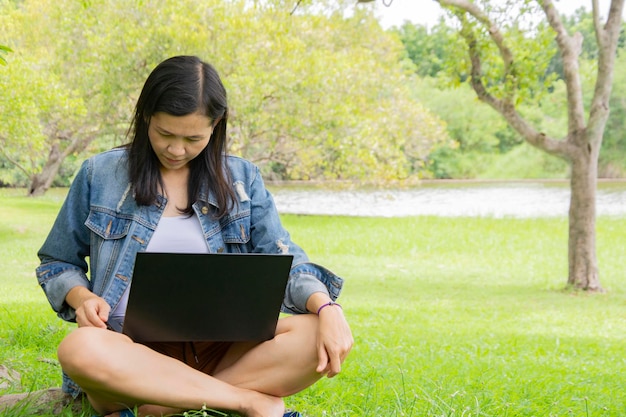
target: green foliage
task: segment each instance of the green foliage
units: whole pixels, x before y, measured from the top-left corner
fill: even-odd
[[[429,167],[435,178],[470,178],[481,177],[490,164],[498,160],[497,155],[507,153],[524,141],[495,110],[479,101],[467,83],[470,63],[467,57],[467,45],[461,44],[457,30],[441,21],[430,34],[425,28],[406,23],[398,32],[410,57],[422,75],[433,75],[415,83],[414,95],[430,110],[446,122],[448,133],[454,144],[442,143],[429,156]],[[554,76],[545,77],[545,67],[555,51],[550,32],[530,18],[538,10],[524,3],[523,13],[509,13],[514,3],[498,4],[482,2],[492,19],[503,27],[506,35],[504,46],[510,49],[516,58],[507,68],[499,57],[500,52],[492,41],[487,27],[482,22],[472,18],[462,17],[464,29],[475,40],[482,62],[482,80],[489,93],[522,107],[523,112],[538,114],[532,106],[550,98],[545,95],[545,85],[551,85]],[[452,88],[451,80],[456,80],[456,85]],[[546,122],[552,129],[556,124]],[[537,118],[541,125],[543,118]]]
[[[191,0],[155,2],[44,0],[26,0],[17,5],[0,1],[0,24],[15,51],[15,63],[0,74],[0,94],[9,99],[0,103],[0,148],[8,160],[30,177],[40,171],[52,149],[66,150],[76,146],[72,154],[92,153],[123,142],[131,112],[145,77],[157,63],[174,54],[196,54],[215,65],[225,81],[230,101],[232,151],[258,163],[268,177],[286,179],[397,179],[421,173],[421,164],[435,143],[446,138],[440,121],[409,96],[410,72],[398,65],[404,50],[396,37],[383,31],[369,11],[347,2],[302,5],[292,14],[293,6],[279,0],[253,3],[241,0],[199,2]],[[15,177],[4,175],[5,182]]]
[[[424,78],[413,83],[413,93],[427,108],[446,122],[447,131],[451,141],[443,143],[430,153],[428,161],[428,166],[434,178],[474,178],[479,177],[495,158],[496,154],[505,153],[519,144],[522,140],[512,130],[500,115],[488,106],[477,99],[475,94],[467,84],[463,84],[453,89],[445,87],[445,83],[439,78]]]
[[[102,93],[101,77],[95,76],[93,69],[103,64],[86,57],[85,46],[90,35],[87,22],[82,24],[73,16],[82,16],[83,8],[75,2],[43,2],[23,2],[19,4],[1,3],[0,24],[15,51],[14,59],[6,71],[0,72],[0,93],[5,99],[0,102],[0,147],[5,161],[9,161],[31,180],[41,172],[47,161],[67,157],[66,153],[81,152],[96,136],[96,132],[103,130],[103,123],[114,106],[104,106],[98,99]]]
[[[414,64],[416,73],[423,77],[435,77],[444,69],[446,57],[453,53],[453,45],[457,43],[456,32],[443,21],[441,21],[430,30],[425,26],[414,24],[406,21],[401,27],[392,29],[399,37],[403,44],[406,50],[407,56]]]
[[[427,165],[435,178],[518,178],[522,177],[537,178],[545,175],[547,179],[569,174],[562,162],[548,156],[538,158],[535,150],[528,151],[523,149],[512,153],[524,140],[490,107],[476,100],[466,84],[469,68],[466,45],[460,45],[453,18],[439,23],[430,31],[424,27],[407,23],[392,32],[398,34],[418,72],[425,79],[415,82],[414,95],[430,110],[446,122],[448,134],[453,143],[443,142],[430,153]],[[552,137],[564,138],[568,131],[567,114],[567,93],[562,78],[562,66],[553,36],[542,19],[535,2],[510,0],[506,2],[478,2],[488,12],[490,17],[504,28],[504,45],[514,53],[514,62],[507,74],[485,27],[479,21],[468,19],[467,24],[480,47],[483,70],[483,82],[489,92],[516,105],[517,111],[538,130]],[[611,111],[605,132],[599,163],[601,177],[623,177],[626,170],[624,123],[626,107],[624,84],[624,53],[620,49],[615,68],[615,78],[610,104]],[[572,16],[562,16],[569,33],[579,32],[583,34],[583,47],[579,64],[585,102],[588,108],[593,93],[597,67],[595,60],[598,54],[591,13],[581,8]],[[518,166],[520,170],[516,174],[509,167]],[[515,158],[527,159],[513,162]]]
[[[565,161],[557,157],[548,154],[526,143],[523,143],[511,151],[503,155],[492,157],[491,162],[475,177],[486,179],[492,178],[505,179],[561,179],[569,177],[569,164]]]
[[[408,58],[414,65],[416,73],[422,77],[437,77],[446,87],[457,86],[468,78],[468,67],[466,45],[458,36],[456,28],[450,26],[449,22],[442,19],[430,31],[427,27],[417,24],[412,24],[407,21],[399,28],[392,28],[391,31],[397,35],[403,44]],[[442,74],[455,75],[447,78],[441,77]]]
[[[30,57],[17,57],[0,75],[0,80],[4,87],[0,87],[3,99],[0,103],[0,149],[5,157],[20,167],[26,175],[37,172],[41,167],[42,160],[47,159],[50,149],[47,141],[50,135],[57,139],[51,144],[57,147],[62,139],[58,136],[68,128],[72,120],[76,120],[86,113],[85,104],[62,80],[60,75],[49,72],[44,72],[36,69],[36,63],[29,61]]]
[[[271,160],[272,173],[286,179],[401,178],[420,171],[418,161],[424,158],[432,144],[446,134],[439,121],[408,96],[409,77],[396,64],[403,48],[393,38],[385,35],[375,20],[358,10],[347,20],[341,12],[324,15],[309,14],[305,8],[300,14],[285,19],[283,11],[274,10],[272,29],[261,24],[256,33],[246,33],[255,29],[246,21],[232,36],[238,36],[250,51],[245,55],[245,67],[260,66],[258,75],[236,69],[226,78],[234,101],[245,104],[243,108],[237,107],[244,115],[234,120],[233,150],[266,166],[265,159]],[[286,72],[276,72],[275,68],[284,68]]]
[[[7,62],[3,55],[10,52],[13,52],[12,49],[7,46],[3,45],[0,44],[0,65],[6,65],[7,63]]]
[[[437,114],[446,122],[448,133],[458,144],[458,150],[465,152],[469,151],[490,152],[506,145],[501,144],[497,134],[506,129],[507,125],[500,115],[488,106],[478,100],[475,94],[468,85],[464,84],[453,90],[440,88],[440,80],[432,78],[414,81],[414,95],[432,111]]]
[[[502,2],[495,2],[488,0],[481,0],[477,2],[485,11],[492,22],[499,27],[503,34],[502,47],[509,50],[513,58],[508,64],[503,61],[500,50],[491,37],[491,28],[486,22],[480,21],[472,16],[458,12],[457,16],[463,25],[462,31],[475,41],[475,48],[481,60],[482,67],[480,76],[483,84],[488,92],[495,97],[505,100],[517,105],[523,102],[529,104],[539,100],[555,77],[545,77],[550,60],[557,53],[553,40],[554,34],[541,18],[542,13],[537,2],[509,0]],[[457,79],[459,74],[470,74],[470,60],[460,60],[454,55],[447,58],[463,66],[454,73],[447,73]],[[467,46],[463,55],[467,56]]]

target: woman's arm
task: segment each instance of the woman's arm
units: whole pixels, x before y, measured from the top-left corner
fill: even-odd
[[[90,282],[87,276],[87,267],[86,258],[89,254],[89,243],[90,237],[88,229],[84,226],[89,210],[89,196],[88,163],[84,162],[71,186],[67,196],[48,235],[46,240],[38,252],[38,256],[41,262],[36,271],[38,281],[53,308],[61,318],[70,321],[75,320],[75,311],[66,301],[66,297],[70,290],[76,287],[90,288]]]

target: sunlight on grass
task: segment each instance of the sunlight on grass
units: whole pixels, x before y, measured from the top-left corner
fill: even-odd
[[[623,258],[626,247],[626,226],[623,219],[598,218],[598,251],[602,285],[611,291],[600,295],[564,291],[567,271],[567,219],[501,219],[414,217],[393,219],[304,216],[282,216],[295,241],[306,248],[312,260],[327,266],[347,280],[341,300],[357,341],[340,377],[323,380],[306,391],[286,399],[287,406],[313,416],[621,416],[626,410],[626,397],[620,380],[626,369],[623,347],[626,343],[626,326]],[[62,337],[73,327],[55,317],[35,279],[36,254],[60,206],[61,199],[53,196],[36,199],[0,193],[0,254],[6,265],[0,271],[0,361],[21,373],[24,389],[39,389],[61,384],[55,349]]]

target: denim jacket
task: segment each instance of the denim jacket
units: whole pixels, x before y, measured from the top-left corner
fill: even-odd
[[[38,253],[41,263],[36,271],[38,280],[52,307],[63,320],[75,321],[75,312],[65,301],[67,293],[75,286],[84,286],[107,301],[114,310],[131,281],[136,252],[145,251],[168,201],[160,195],[157,202],[150,206],[140,206],[135,202],[129,181],[127,165],[127,150],[115,149],[95,156],[84,162],[73,181],[65,201],[45,242]],[[288,253],[294,256],[293,262],[281,311],[293,314],[306,313],[306,301],[311,294],[318,291],[327,292],[334,301],[339,295],[344,280],[324,268],[310,262],[302,249],[291,241],[290,235],[282,226],[272,196],[266,189],[257,167],[247,160],[227,155],[226,160],[238,201],[228,215],[218,220],[211,217],[217,203],[213,195],[203,192],[192,207],[198,216],[210,253]],[[65,376],[63,387],[66,392],[78,393],[77,387]],[[89,257],[89,277],[86,258]]]

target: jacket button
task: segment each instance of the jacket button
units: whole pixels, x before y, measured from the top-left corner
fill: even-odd
[[[201,210],[201,211],[203,215],[207,215],[209,211],[208,207],[207,206],[203,206]]]

